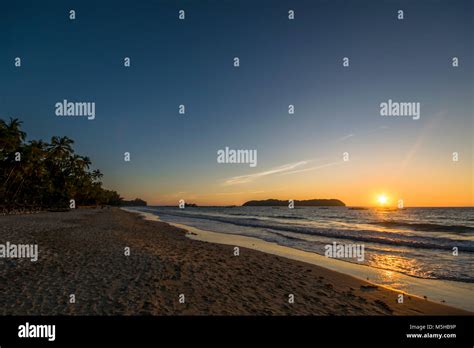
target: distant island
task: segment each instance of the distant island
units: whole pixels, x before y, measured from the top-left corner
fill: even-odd
[[[310,200],[294,200],[294,205],[297,206],[345,206],[345,203],[337,199],[312,199]],[[289,202],[288,200],[266,199],[268,200],[255,200],[249,201],[244,203],[243,206],[288,206]]]
[[[122,200],[120,205],[125,206],[147,206],[147,202],[141,199],[137,198],[133,200]]]

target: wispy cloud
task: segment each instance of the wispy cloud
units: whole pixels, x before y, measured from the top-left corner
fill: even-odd
[[[378,128],[370,129],[362,132],[358,132],[358,136],[365,136],[369,134],[376,133],[380,131],[386,129],[390,129],[388,128],[390,127],[382,125],[384,126],[379,126]],[[348,134],[343,136],[335,140],[337,142],[343,142],[350,139],[357,136],[356,135],[355,133],[350,133]]]
[[[310,171],[332,166],[344,163],[343,161],[335,161],[337,162],[332,162],[315,166],[308,168],[301,169],[297,170],[290,171],[283,173],[279,174],[281,175],[285,175],[298,173]]]
[[[273,168],[269,170],[252,174],[232,177],[224,181],[223,185],[232,185],[239,184],[248,183],[260,178],[280,173],[291,171],[297,168],[308,164],[311,161],[302,161],[288,164]]]
[[[342,142],[351,138],[355,136],[355,134],[351,134],[353,133],[349,134],[348,134],[336,140],[336,142]]]

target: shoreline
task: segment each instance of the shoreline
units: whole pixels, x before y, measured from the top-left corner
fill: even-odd
[[[426,294],[420,294],[395,288],[375,281],[381,273],[388,273],[392,274],[396,272],[377,269],[364,265],[359,265],[335,259],[327,258],[318,254],[296,249],[265,241],[257,238],[227,233],[221,233],[203,230],[192,226],[160,220],[159,216],[148,212],[138,211],[125,208],[120,208],[128,212],[137,214],[145,220],[159,222],[164,222],[170,225],[187,231],[186,237],[197,241],[243,247],[289,259],[303,262],[325,268],[325,269],[343,274],[374,285],[383,287],[390,291],[392,291],[424,300],[423,296],[427,296],[430,302],[434,302],[442,305],[451,306],[463,310],[470,311],[474,311],[474,300],[472,300],[467,309],[464,305],[455,304],[444,302],[435,299],[449,296],[453,289],[450,283],[459,283],[441,280],[416,278],[396,273],[399,277],[404,279],[408,283],[416,283],[417,289],[422,289]],[[468,283],[467,288],[460,297],[459,295],[457,300],[463,300],[471,298],[472,290],[468,288],[472,285]]]
[[[430,301],[474,312],[474,299],[472,295],[474,291],[474,284],[457,282],[445,280],[416,278],[396,272],[375,268],[365,265],[352,263],[332,258],[327,258],[321,255],[280,245],[276,243],[268,242],[257,238],[227,233],[222,233],[204,230],[187,225],[160,220],[159,216],[148,212],[136,211],[132,209],[123,208],[121,209],[133,213],[137,213],[147,220],[164,222],[181,229],[188,230],[186,236],[192,240],[243,247],[274,255],[315,265],[356,278],[387,289],[422,299],[426,296]]]
[[[66,213],[44,213],[0,217],[0,241],[38,244],[39,256],[38,261],[1,259],[0,280],[3,285],[0,292],[3,304],[0,308],[0,315],[251,315],[357,316],[366,315],[473,315],[473,313],[408,295],[402,304],[397,303],[397,292],[315,265],[242,247],[238,257],[234,255],[232,246],[190,239],[187,229],[178,228],[161,221],[146,221],[141,216],[116,208],[101,209],[79,209]],[[70,294],[75,294],[75,303],[69,302]],[[124,248],[129,248],[129,255],[124,255]],[[289,301],[290,294],[294,296],[294,302]],[[180,295],[185,296],[185,301],[180,301]]]

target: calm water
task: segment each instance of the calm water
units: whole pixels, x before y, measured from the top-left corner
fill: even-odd
[[[254,237],[286,246],[324,255],[324,246],[334,242],[348,244],[363,244],[365,248],[365,260],[360,263],[375,267],[394,271],[421,278],[444,279],[466,282],[474,282],[474,208],[408,208],[394,211],[373,209],[355,210],[345,207],[298,207],[291,209],[284,207],[205,207],[180,209],[172,207],[148,207],[136,209],[158,215],[162,221],[179,223],[210,231],[243,235]],[[459,256],[453,256],[453,247],[458,247]],[[344,261],[359,263],[353,259]]]

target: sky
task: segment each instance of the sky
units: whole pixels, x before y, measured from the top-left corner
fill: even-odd
[[[401,198],[406,206],[474,206],[473,101],[474,90],[473,47],[473,4],[471,0],[369,1],[247,1],[18,1],[1,4],[0,13],[0,118],[18,117],[30,139],[50,139],[54,134],[74,139],[76,152],[90,157],[94,166],[104,173],[104,187],[116,190],[126,199],[143,198],[150,205],[176,205],[180,199],[201,205],[239,205],[251,199],[296,199],[335,198],[353,206],[377,205],[377,197],[385,193],[391,206]],[[95,102],[96,118],[55,116],[55,103],[64,101]],[[380,116],[380,104],[389,100],[420,103],[420,118]],[[217,163],[217,151],[227,148],[257,150],[258,165]],[[177,12],[185,9],[186,20],[179,20]],[[184,115],[177,113],[180,103],[187,107]],[[124,67],[124,57],[131,57],[131,67]],[[452,57],[459,57],[459,67],[452,67]],[[289,9],[295,10],[295,20],[288,20]],[[69,20],[70,9],[76,10],[76,19]],[[396,12],[404,10],[404,20],[398,20]],[[289,104],[295,105],[295,114],[288,114]],[[15,67],[15,57],[21,57],[21,67]],[[343,57],[349,57],[349,67],[343,67]],[[131,161],[124,161],[124,152],[130,152]],[[240,67],[234,67],[234,57],[240,58]],[[459,161],[453,161],[453,151],[459,154]]]

